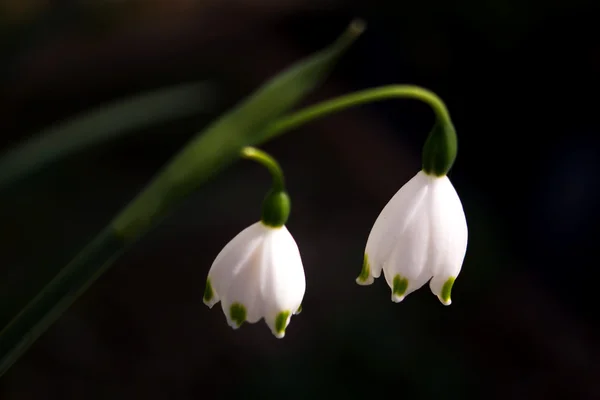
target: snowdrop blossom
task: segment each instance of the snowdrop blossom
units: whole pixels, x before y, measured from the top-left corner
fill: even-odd
[[[210,308],[220,301],[223,311],[230,326],[236,330],[245,322],[256,323],[263,317],[274,335],[278,338],[283,338],[292,315],[300,312],[306,284],[302,261],[297,244],[285,225],[291,210],[290,198],[284,188],[284,179],[282,170],[276,160],[266,153],[254,147],[245,147],[241,153],[242,157],[258,162],[267,168],[273,177],[272,189],[268,192],[264,200],[261,220],[245,229],[231,240],[216,257],[209,271],[204,292],[204,303]]]
[[[255,323],[263,317],[276,338],[283,338],[292,315],[299,312],[306,285],[304,271],[298,247],[294,239],[285,226],[277,227],[266,226],[262,221],[254,224],[244,230],[231,240],[216,257],[209,272],[204,295],[204,302],[209,308],[221,301],[223,311],[230,326],[235,329],[244,322]]]
[[[384,272],[385,279],[392,290],[392,301],[400,302],[410,293],[418,289],[430,280],[430,289],[444,305],[449,305],[452,286],[461,269],[467,246],[468,232],[466,220],[462,205],[457,193],[446,175],[429,174],[421,170],[397,192],[381,212],[372,229],[367,242],[361,274],[356,280],[359,285],[369,285]]]

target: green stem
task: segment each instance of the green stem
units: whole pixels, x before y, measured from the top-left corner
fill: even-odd
[[[278,192],[283,191],[285,187],[284,182],[284,174],[278,162],[271,156],[265,152],[257,148],[248,146],[243,148],[241,152],[241,157],[257,162],[266,167],[272,176],[273,182],[273,190]]]
[[[353,107],[372,102],[396,98],[407,98],[420,100],[428,104],[433,110],[436,116],[437,121],[443,124],[451,124],[449,113],[443,101],[434,93],[426,89],[412,85],[390,85],[371,89],[369,89],[346,95],[311,106],[290,115],[282,117],[270,125],[261,137],[261,142],[265,142],[279,135],[315,119]]]
[[[280,166],[274,158],[268,154],[256,148],[247,146],[243,148],[241,152],[241,157],[255,161],[266,167],[272,175],[273,181],[272,189],[267,194],[263,202],[261,221],[267,226],[276,227],[281,227],[287,222],[291,208],[291,202],[284,186],[284,175]]]

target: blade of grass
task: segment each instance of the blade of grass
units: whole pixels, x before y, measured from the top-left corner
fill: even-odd
[[[119,215],[69,264],[0,332],[0,376],[4,374],[10,367],[53,322],[110,266],[129,245],[143,234],[187,195],[222,169],[237,159],[243,146],[255,144],[261,137],[261,133],[269,123],[289,110],[320,84],[326,78],[338,59],[363,30],[362,22],[354,22],[340,38],[330,46],[287,69],[265,84],[247,99],[208,127],[189,143]]]
[[[0,189],[23,177],[36,171],[51,162],[83,149],[105,142],[156,124],[196,114],[207,109],[215,97],[215,89],[203,82],[194,82],[142,94],[125,100],[121,100],[99,108],[45,130],[15,148],[9,150],[0,156]]]

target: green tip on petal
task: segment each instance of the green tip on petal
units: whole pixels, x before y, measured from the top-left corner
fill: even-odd
[[[275,334],[277,338],[283,338],[285,334],[285,330],[287,326],[288,320],[290,316],[290,311],[285,311],[278,313],[275,320]]]
[[[393,302],[399,302],[403,300],[405,296],[404,296],[408,287],[408,279],[404,278],[399,275],[395,275],[393,279],[392,298]]]
[[[442,288],[441,293],[439,297],[441,302],[445,305],[450,305],[451,303],[451,292],[453,285],[455,281],[455,277],[450,277],[444,284]]]
[[[230,307],[230,318],[232,322],[233,322],[239,327],[245,322],[247,313],[245,308],[242,304],[238,303],[233,303]]]
[[[302,305],[300,305],[294,314],[296,315],[301,313],[302,311]]]
[[[204,291],[203,300],[206,305],[210,307],[212,307],[212,301],[214,298],[214,293],[210,279],[207,279]]]
[[[360,285],[369,285],[374,282],[372,281],[374,280],[371,274],[371,270],[367,254],[365,254],[364,257],[362,269],[359,276],[356,278],[356,282]]]

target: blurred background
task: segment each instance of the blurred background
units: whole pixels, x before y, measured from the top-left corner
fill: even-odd
[[[234,235],[259,218],[261,201],[270,181],[266,171],[251,163],[240,161],[203,187],[133,247],[73,305],[0,380],[0,399],[155,399],[250,398],[271,399],[342,398],[493,399],[600,399],[599,336],[597,302],[599,169],[598,80],[600,64],[596,3],[582,0],[343,1],[339,0],[1,0],[0,148],[2,152],[46,128],[110,102],[154,90],[194,82],[193,111],[141,129],[52,164],[2,191],[0,202],[0,322],[3,327],[152,177],[195,133],[283,68],[332,42],[354,16],[367,20],[368,28],[335,69],[328,81],[307,100],[307,104],[364,88],[395,83],[412,83],[432,89],[447,102],[459,136],[459,155],[450,176],[462,199],[471,232],[465,265],[454,289],[452,307],[443,307],[426,287],[395,305],[383,278],[368,288],[355,285],[370,227],[391,196],[420,169],[420,150],[434,117],[428,107],[413,101],[391,101],[366,106],[316,121],[267,144],[264,148],[278,158],[286,173],[294,207],[288,226],[300,246],[308,280],[302,315],[294,317],[284,340],[276,340],[263,322],[231,331],[219,307],[210,310],[201,303],[205,277],[215,256]]]

